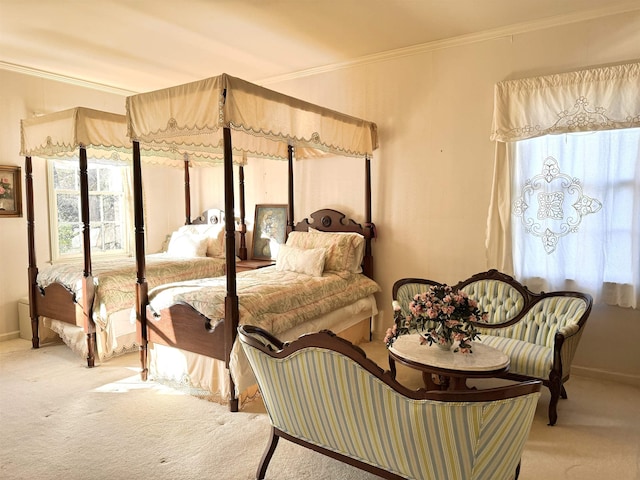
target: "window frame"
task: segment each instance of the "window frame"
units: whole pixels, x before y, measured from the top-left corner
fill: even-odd
[[[84,248],[82,234],[82,218],[78,221],[81,230],[79,234],[81,245],[77,253],[64,253],[60,251],[57,195],[62,192],[77,196],[79,212],[81,214],[80,195],[80,164],[76,158],[47,158],[47,179],[50,251],[51,263],[57,263],[73,261],[80,261],[84,255]],[[120,211],[120,221],[114,221],[115,225],[119,224],[122,232],[122,248],[106,251],[94,247],[92,237],[91,258],[96,259],[104,259],[131,256],[132,252],[131,242],[132,230],[129,220],[130,216],[129,211],[126,175],[123,171],[122,191],[104,190],[89,190],[90,203],[89,207],[91,211],[91,197],[102,196],[120,196],[121,200]],[[54,172],[57,162],[64,162],[74,169],[76,174],[75,189],[55,189]],[[131,169],[129,165],[101,163],[93,163],[89,162],[87,166],[88,174],[92,170],[107,167],[112,167],[120,169]],[[90,232],[96,222],[89,217]],[[97,221],[102,225],[104,220]]]

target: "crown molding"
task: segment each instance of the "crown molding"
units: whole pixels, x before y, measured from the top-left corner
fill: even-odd
[[[47,79],[100,91],[111,93],[123,96],[128,96],[139,93],[133,91],[99,83],[76,78],[47,71],[19,65],[6,62],[0,61],[0,69],[28,75],[40,78]]]
[[[263,85],[291,80],[320,74],[352,67],[365,65],[410,56],[417,55],[439,50],[467,45],[531,32],[595,19],[640,10],[640,4],[635,0],[624,4],[613,7],[606,7],[579,13],[555,16],[545,19],[520,23],[472,34],[463,35],[446,39],[388,51],[361,57],[357,59],[299,71],[288,74],[266,78],[259,83]]]

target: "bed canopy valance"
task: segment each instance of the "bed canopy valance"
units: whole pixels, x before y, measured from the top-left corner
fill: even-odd
[[[224,151],[223,129],[228,128],[233,131],[233,155],[242,153],[247,156],[288,160],[288,146],[295,147],[295,157],[299,159],[323,156],[327,154],[369,158],[378,146],[377,129],[374,123],[359,119],[279,93],[226,74],[179,86],[133,96],[127,99],[128,136],[141,144],[162,150],[178,148],[194,153],[208,153],[222,155]]]
[[[132,159],[132,143],[127,134],[127,119],[124,115],[82,107],[76,107],[62,111],[21,120],[21,155],[45,158],[78,158],[80,150],[84,149],[88,158],[95,162],[130,163]],[[192,167],[210,166],[222,163],[223,158],[221,154],[192,151],[186,152],[175,147],[155,150],[148,146],[143,149],[141,159],[145,163],[183,168],[185,160]],[[246,159],[241,156],[233,160],[239,164],[245,163]]]
[[[119,161],[131,161],[131,143],[126,134],[126,117],[122,115],[80,107],[31,118],[21,121],[21,155],[48,158],[62,158],[77,157],[80,147],[85,148],[88,158],[105,159]]]

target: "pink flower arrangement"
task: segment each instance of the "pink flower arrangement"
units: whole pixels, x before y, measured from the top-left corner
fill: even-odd
[[[397,301],[393,301],[394,317],[394,325],[386,331],[385,342],[390,347],[399,335],[417,332],[421,334],[421,343],[428,344],[452,345],[456,341],[458,344],[454,351],[464,353],[472,353],[472,341],[479,337],[475,326],[475,322],[486,322],[487,314],[479,309],[476,301],[469,298],[463,290],[454,290],[448,285],[433,285],[425,292],[416,295],[408,306],[409,312],[406,316],[402,311],[401,305]]]

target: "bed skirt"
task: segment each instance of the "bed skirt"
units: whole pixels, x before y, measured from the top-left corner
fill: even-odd
[[[231,399],[228,372],[223,361],[171,347],[157,344],[149,344],[149,367],[150,379],[193,395],[224,403]],[[283,341],[291,341],[303,334],[328,329],[356,344],[369,340],[370,328],[370,319],[378,313],[375,297],[371,295],[352,304],[279,334],[278,338]],[[232,351],[230,367],[234,379],[236,396],[242,400],[256,383],[255,379],[240,344],[236,341]]]
[[[109,316],[108,329],[103,329],[96,324],[96,358],[100,361],[105,361],[113,357],[139,350],[139,344],[136,340],[137,336],[135,321],[135,312],[130,309],[126,309],[113,313]],[[82,326],[74,325],[47,317],[43,317],[43,325],[54,331],[75,353],[84,358],[88,356],[88,349],[85,332]]]

